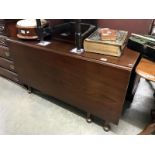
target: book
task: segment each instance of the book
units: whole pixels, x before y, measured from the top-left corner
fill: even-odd
[[[140,52],[142,56],[152,61],[155,61],[155,37],[150,35],[144,35],[134,34],[132,33],[128,40],[128,42],[127,47],[135,51]]]
[[[89,37],[84,40],[84,49],[86,52],[90,52],[102,54],[114,56],[119,56],[121,55],[124,48],[126,44],[128,32],[127,31],[119,30],[116,31],[116,39],[115,41],[107,40],[101,40],[100,35],[98,29],[96,31],[92,33]]]
[[[145,43],[150,42],[154,42],[155,44],[155,36],[149,35],[141,35],[133,33],[132,32],[131,37],[132,37],[138,40],[145,42]]]

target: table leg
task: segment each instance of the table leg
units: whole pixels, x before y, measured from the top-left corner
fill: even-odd
[[[28,93],[31,94],[32,92],[32,87],[28,86]]]
[[[88,111],[86,120],[89,124],[90,123],[92,122],[91,115]]]
[[[151,115],[152,123],[151,123],[143,129],[144,130],[140,132],[139,135],[148,135],[153,133],[154,131],[155,133],[155,109],[152,109],[151,111]]]
[[[111,128],[108,121],[105,121],[103,125],[103,128],[105,132],[111,131],[110,130]]]
[[[143,129],[143,131],[142,131],[137,135],[148,135],[152,134],[155,130],[155,123],[152,123],[150,124]]]

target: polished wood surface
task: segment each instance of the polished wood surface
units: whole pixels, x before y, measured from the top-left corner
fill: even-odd
[[[136,68],[136,73],[142,77],[148,80],[153,81],[155,82],[155,62],[149,60],[144,58],[142,58],[139,63],[137,67]]]
[[[152,81],[154,81],[155,83],[155,62],[149,60],[144,58],[142,58],[136,68],[136,73],[147,80]],[[151,123],[144,128],[139,134],[140,135],[148,135],[154,132],[155,130],[155,112],[154,112],[152,117],[154,117],[153,122],[154,123]]]
[[[132,70],[133,67],[135,63],[136,63],[139,56],[139,54],[130,49],[126,48],[125,49],[121,57],[115,57],[99,54],[87,52],[87,51],[79,55],[70,52],[75,46],[64,41],[65,42],[61,42],[56,40],[52,40],[50,44],[44,47],[45,46],[39,46],[38,43],[40,42],[36,41],[30,41],[20,40],[16,38],[11,38],[11,36],[8,40],[9,42],[9,39],[12,43],[19,44],[32,48],[34,48],[47,51],[50,52],[56,53],[61,55],[65,55],[71,57],[85,60],[90,61],[96,62],[97,63],[111,65],[117,68],[128,70]],[[107,59],[107,61],[104,60]]]
[[[50,45],[44,47],[37,45],[38,41],[23,41],[15,38],[11,38],[6,41],[8,41],[8,45],[13,55],[17,72],[19,76],[21,82],[31,87],[39,90],[45,93],[63,101],[78,108],[83,110],[104,120],[117,124],[119,120],[121,114],[125,99],[129,84],[130,78],[137,60],[139,56],[139,54],[129,49],[125,49],[122,56],[118,58],[91,53],[84,52],[84,53],[79,55],[71,53],[70,50],[74,48],[74,45],[64,42],[60,42],[53,39]]]

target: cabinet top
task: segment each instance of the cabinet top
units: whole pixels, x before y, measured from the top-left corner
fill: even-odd
[[[73,44],[61,41],[56,40],[52,40],[49,45],[45,46],[42,46],[38,45],[39,41],[22,40],[17,38],[7,38],[8,46],[10,42],[11,43],[26,46],[33,48],[40,49],[46,51],[53,52],[59,54],[68,56],[76,58],[84,59],[85,60],[102,64],[110,65],[116,67],[128,70],[132,70],[132,69],[135,65],[140,55],[140,54],[126,47],[125,48],[123,51],[121,56],[119,57],[110,56],[104,55],[103,54],[91,53],[86,51],[81,54],[77,54],[69,52],[75,47]]]

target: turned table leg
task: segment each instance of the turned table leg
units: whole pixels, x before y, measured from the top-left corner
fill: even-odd
[[[92,122],[91,115],[90,113],[87,113],[86,121],[89,123],[91,123]]]
[[[103,128],[105,132],[111,131],[110,130],[111,128],[108,121],[105,121],[103,125]]]
[[[32,87],[31,88],[29,85],[27,89],[29,94],[33,93],[32,92]]]

